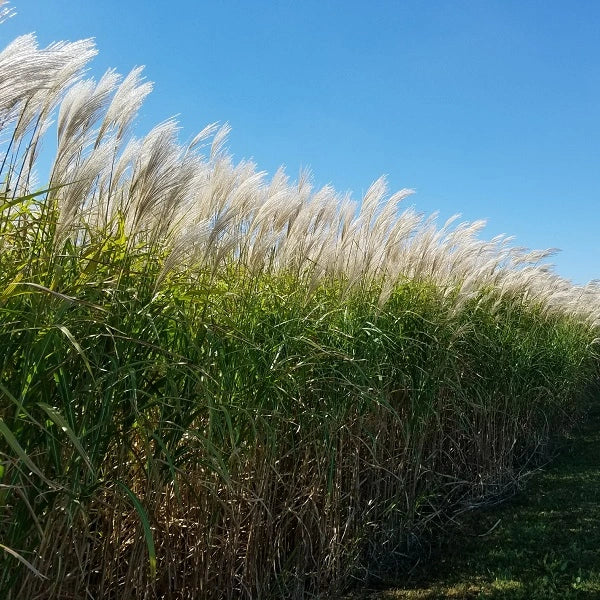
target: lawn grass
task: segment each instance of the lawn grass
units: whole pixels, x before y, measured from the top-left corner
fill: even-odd
[[[432,551],[431,559],[415,567],[408,583],[399,587],[363,596],[375,600],[495,599],[506,600],[600,598],[600,527],[600,409],[596,405],[577,429],[559,441],[555,460],[525,481],[520,492],[511,499],[499,506],[464,514],[460,518],[460,524],[453,528]]]

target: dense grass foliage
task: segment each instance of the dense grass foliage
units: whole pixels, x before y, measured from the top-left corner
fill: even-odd
[[[95,51],[88,41],[40,49],[25,35],[0,54],[0,293],[0,595],[4,598],[258,598],[327,595],[397,564],[428,529],[459,505],[502,492],[542,449],[552,433],[571,425],[582,391],[596,375],[594,348],[600,305],[596,285],[578,289],[537,262],[546,255],[508,247],[506,237],[483,243],[475,235],[481,224],[437,227],[432,219],[396,210],[406,191],[387,198],[383,181],[375,182],[358,208],[326,188],[313,194],[305,179],[292,186],[281,172],[269,183],[248,164],[233,166],[221,149],[225,131],[208,128],[185,149],[176,145],[174,123],[161,124],[140,141],[128,137],[127,130],[149,87],[136,70],[121,82],[111,71],[98,83],[80,80],[82,67]],[[58,105],[58,148],[48,184],[39,192],[33,180],[40,141]],[[214,133],[209,159],[196,152],[199,142]]]
[[[457,310],[434,286],[410,282],[398,286],[383,307],[375,285],[349,290],[341,281],[324,281],[310,291],[294,275],[253,275],[235,264],[218,271],[182,270],[153,288],[161,267],[160,248],[124,248],[126,240],[106,238],[81,247],[68,243],[54,253],[47,237],[50,220],[28,211],[27,226],[15,231],[13,248],[0,255],[2,300],[0,315],[3,457],[2,542],[49,579],[43,579],[8,552],[1,585],[6,598],[74,597],[142,597],[148,593],[175,599],[191,594],[260,597],[307,594],[336,588],[399,559],[424,524],[452,506],[502,489],[556,429],[568,425],[577,408],[576,397],[593,373],[588,326],[514,301],[497,302],[491,290]]]

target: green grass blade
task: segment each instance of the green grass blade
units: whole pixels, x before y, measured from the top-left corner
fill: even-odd
[[[2,434],[9,445],[21,460],[28,468],[48,485],[53,488],[57,487],[50,481],[44,475],[31,459],[19,443],[4,421],[0,417],[0,433]]]
[[[69,438],[86,464],[93,476],[97,476],[89,458],[77,436],[61,414],[55,409],[43,402],[38,402],[37,405],[41,407],[48,416]]]
[[[71,344],[75,349],[82,359],[88,372],[93,380],[94,378],[93,372],[91,366],[87,357],[81,346],[77,341],[71,332],[66,326],[62,325],[55,325],[67,338]]]
[[[0,543],[0,548],[18,560],[28,568],[34,575],[43,579],[47,579],[48,578],[38,570],[28,561],[22,556],[18,553],[12,549]]]
[[[139,516],[142,523],[146,543],[149,555],[150,576],[154,579],[156,576],[157,565],[154,541],[147,512],[134,492],[126,485],[123,482],[119,481],[117,483],[125,492],[133,504]]]

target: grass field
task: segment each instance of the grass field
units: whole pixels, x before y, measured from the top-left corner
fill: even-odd
[[[294,183],[280,170],[270,179],[249,162],[234,164],[224,149],[228,127],[209,126],[184,147],[178,143],[176,122],[167,120],[139,139],[132,134],[135,115],[151,88],[138,68],[124,78],[110,70],[98,81],[84,79],[84,68],[97,52],[91,40],[40,47],[30,34],[11,43],[0,55],[0,595],[4,599],[162,598],[323,598],[375,579],[411,558],[455,511],[511,488],[530,465],[544,457],[549,438],[568,430],[585,410],[584,393],[597,378],[600,313],[599,285],[573,286],[544,263],[553,252],[516,248],[505,235],[486,242],[478,237],[484,223],[444,223],[402,206],[410,190],[389,194],[384,179],[377,180],[358,203],[328,187],[314,191],[305,173]],[[58,138],[49,181],[35,183],[39,148],[55,118]]]

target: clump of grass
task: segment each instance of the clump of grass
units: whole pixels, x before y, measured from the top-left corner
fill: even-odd
[[[138,69],[123,79],[110,70],[99,82],[82,80],[82,69],[96,51],[89,41],[38,48],[32,36],[24,36],[0,53],[0,182],[0,509],[0,588],[5,598],[294,597],[334,593],[400,559],[429,525],[458,504],[501,491],[543,447],[552,432],[568,427],[577,411],[580,392],[597,373],[593,344],[597,332],[600,302],[597,286],[575,287],[540,263],[548,254],[511,248],[509,238],[479,241],[480,223],[437,226],[434,219],[398,209],[408,189],[388,197],[384,180],[376,181],[358,205],[327,187],[314,193],[305,174],[293,185],[281,171],[269,181],[249,163],[234,165],[223,149],[228,127],[209,126],[185,147],[178,145],[176,123],[167,120],[138,141],[129,134],[137,110],[150,89]],[[38,148],[57,109],[58,147],[48,183],[40,190],[34,183]]]

